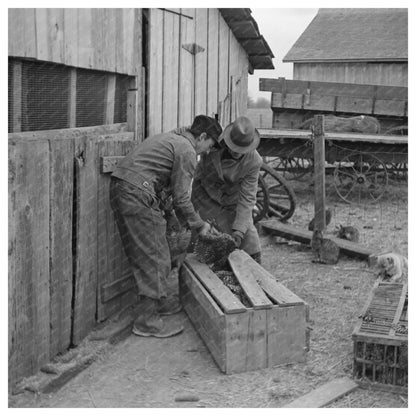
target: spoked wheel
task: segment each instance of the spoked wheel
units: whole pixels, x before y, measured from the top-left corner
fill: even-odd
[[[262,175],[259,175],[258,182],[258,188],[256,198],[256,204],[253,211],[253,219],[254,223],[262,219],[267,215],[269,208],[269,194],[268,190],[267,185]]]
[[[408,179],[408,168],[407,163],[402,162],[404,163],[386,163],[386,168],[389,174],[389,179],[400,181],[407,181]]]
[[[349,203],[375,202],[379,200],[385,192],[388,181],[388,173],[386,167],[382,161],[376,157],[368,154],[364,157],[362,153],[354,153],[342,159],[337,165],[334,172],[334,184],[337,194],[345,201]]]
[[[267,165],[264,162],[260,170],[259,186],[261,182],[266,188],[265,196],[268,198],[268,203],[267,216],[271,216],[275,217],[281,221],[285,221],[293,215],[296,206],[294,193],[287,181],[272,168]]]
[[[298,180],[302,178],[309,173],[313,172],[313,163],[311,159],[308,159],[296,157],[278,157],[273,160],[268,164],[286,179],[289,180]]]

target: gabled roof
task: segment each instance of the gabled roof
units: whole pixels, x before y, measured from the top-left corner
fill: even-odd
[[[283,62],[332,62],[355,61],[408,61],[408,9],[366,8],[359,9],[355,8],[345,9],[320,9],[315,17],[283,59]]]
[[[245,50],[247,52],[248,58],[253,70],[256,69],[275,69],[272,60],[274,56],[267,42],[260,33],[258,26],[251,14],[251,10],[247,8],[220,8],[219,10],[222,16],[232,31],[235,37]]]

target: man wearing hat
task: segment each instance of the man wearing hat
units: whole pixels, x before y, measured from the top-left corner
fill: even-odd
[[[167,280],[170,270],[171,262],[168,244],[166,237],[166,220],[164,216],[163,198],[171,194],[175,212],[181,224],[202,235],[206,234],[210,227],[198,214],[193,207],[190,196],[190,189],[197,162],[197,154],[208,152],[217,143],[222,132],[222,128],[216,120],[203,115],[196,116],[191,127],[177,129],[171,132],[159,134],[148,138],[141,143],[122,160],[112,174],[110,189],[110,200],[130,268],[137,284],[138,294],[140,296],[139,315],[134,324],[133,333],[140,336],[168,337],[180,333],[184,328],[178,324],[168,324],[161,316],[174,314],[182,309],[178,299],[167,294]]]
[[[246,252],[259,262],[261,258],[261,248],[258,233],[253,223],[252,212],[255,206],[259,171],[263,160],[256,150],[260,141],[260,136],[249,118],[245,117],[240,117],[226,127],[222,135],[221,149],[202,156],[201,160],[198,164],[193,184],[192,199],[194,206],[204,220],[214,221],[215,226],[221,231],[232,235],[238,247]]]

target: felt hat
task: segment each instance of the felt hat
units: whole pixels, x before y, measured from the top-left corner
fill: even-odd
[[[225,129],[222,136],[226,144],[230,150],[241,154],[245,154],[250,152],[254,150],[258,147],[260,140],[260,136],[257,130],[249,118],[242,116],[234,120],[234,122],[228,125]]]

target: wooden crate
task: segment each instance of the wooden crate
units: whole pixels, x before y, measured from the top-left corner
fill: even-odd
[[[406,284],[393,284],[377,282],[374,287],[364,307],[352,336],[354,344],[354,378],[362,385],[396,392],[407,393],[408,381],[408,319],[407,315],[408,295],[408,289]]]
[[[208,266],[197,261],[193,255],[188,255],[181,269],[180,278],[180,292],[185,311],[199,334],[205,343],[221,371],[227,374],[237,373],[271,367],[279,364],[304,362],[307,348],[306,323],[308,316],[308,305],[301,299],[275,280],[268,272],[255,262],[246,270],[251,270],[262,286],[263,299],[250,288],[246,286],[245,291],[254,306],[246,308],[239,300],[222,282]]]

